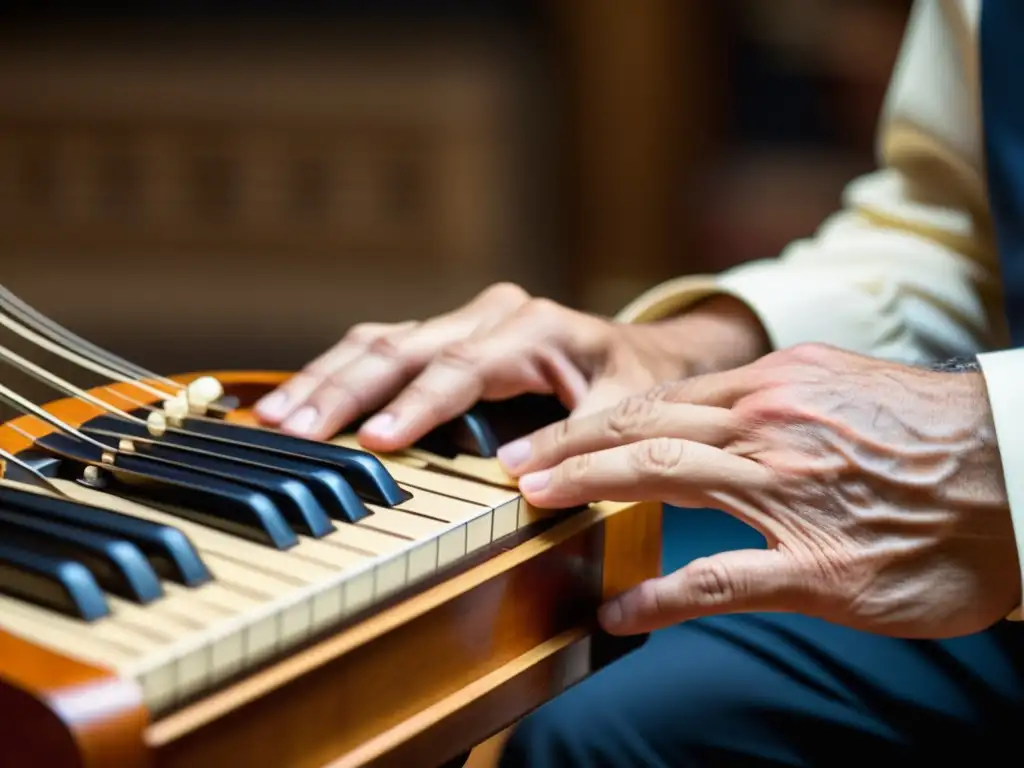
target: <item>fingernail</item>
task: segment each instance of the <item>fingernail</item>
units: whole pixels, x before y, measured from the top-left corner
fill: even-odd
[[[520,489],[527,492],[536,492],[542,490],[548,485],[551,474],[550,469],[527,474],[520,478],[519,483]]]
[[[301,408],[285,422],[284,428],[290,431],[298,433],[307,433],[312,429],[317,419],[317,410],[311,406],[305,406]]]
[[[623,614],[622,608],[618,600],[615,600],[602,606],[598,614],[598,619],[601,625],[607,630],[613,629],[622,624]]]
[[[497,457],[501,463],[505,465],[507,469],[513,469],[522,464],[530,457],[531,449],[531,444],[529,440],[525,439],[519,439],[503,446],[497,451]]]
[[[396,420],[392,414],[386,413],[379,413],[365,422],[360,431],[364,431],[370,433],[383,437],[389,436],[393,430]]]
[[[288,397],[283,391],[275,391],[262,399],[257,403],[255,407],[257,411],[264,416],[270,418],[282,418],[286,415],[288,406]]]

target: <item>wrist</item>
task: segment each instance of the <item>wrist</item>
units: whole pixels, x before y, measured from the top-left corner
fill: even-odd
[[[667,350],[680,360],[687,375],[696,375],[731,369],[753,362],[772,351],[766,331],[754,312],[739,299],[723,294],[717,294],[700,302],[681,315],[652,323],[663,337]]]

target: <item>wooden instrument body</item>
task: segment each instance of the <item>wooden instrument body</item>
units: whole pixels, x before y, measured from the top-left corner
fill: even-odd
[[[554,522],[540,530],[527,530],[461,562],[302,646],[161,718],[152,720],[134,683],[0,631],[0,716],[4,725],[0,748],[0,764],[15,766],[215,766],[237,764],[251,766],[436,766],[474,747],[636,643],[602,636],[593,623],[599,602],[660,573],[661,507],[656,502],[629,505],[600,503]],[[284,374],[232,372],[212,374],[244,405],[230,418],[248,420],[246,406],[284,379]],[[23,417],[14,422],[21,432],[0,428],[0,447],[16,454],[53,428],[37,418]],[[80,400],[62,400],[45,408],[73,427],[99,414],[99,409]],[[153,401],[135,387],[117,384],[89,391],[95,397],[123,410],[125,403],[112,389],[141,402]]]

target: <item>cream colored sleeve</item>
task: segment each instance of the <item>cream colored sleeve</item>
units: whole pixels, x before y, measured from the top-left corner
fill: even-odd
[[[719,275],[684,277],[659,285],[641,296],[619,315],[623,322],[647,321],[678,313],[708,294],[724,292],[744,300],[760,318],[775,349],[805,342],[824,342],[871,355],[911,363],[932,361],[975,352],[999,341],[1003,334],[997,270],[984,189],[975,66],[974,21],[960,3],[924,0],[915,5],[885,103],[880,126],[880,170],[852,182],[845,191],[842,210],[827,221],[813,237],[793,243],[778,257],[748,263]]]

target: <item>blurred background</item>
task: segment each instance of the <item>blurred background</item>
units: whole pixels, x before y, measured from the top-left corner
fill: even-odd
[[[791,239],[809,234],[837,205],[844,182],[873,166],[874,124],[911,3],[888,0],[361,0],[143,3],[127,7],[43,1],[5,4],[0,44],[0,282],[76,332],[158,372],[242,367],[291,369],[303,365],[358,321],[418,318],[455,307],[492,282],[509,280],[578,308],[611,314],[642,290],[667,277],[725,267],[776,252]]]

